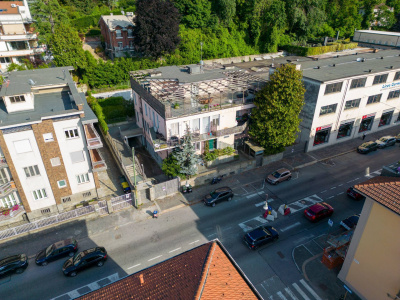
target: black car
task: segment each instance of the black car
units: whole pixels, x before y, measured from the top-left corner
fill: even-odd
[[[365,200],[365,196],[364,196],[358,192],[352,187],[350,187],[349,189],[348,187],[347,194],[348,196],[356,200]]]
[[[64,264],[62,268],[64,275],[67,276],[73,277],[77,275],[77,273],[89,267],[95,266],[102,267],[104,263],[107,258],[107,253],[104,247],[93,247],[95,248],[88,249],[79,253],[75,254],[75,256],[67,260]]]
[[[78,242],[74,239],[66,239],[52,244],[39,252],[36,256],[36,260],[35,261],[37,265],[46,266],[49,262],[68,256],[74,256],[77,251],[78,247]]]
[[[378,149],[378,145],[377,143],[372,141],[369,141],[364,143],[357,148],[357,152],[358,152],[362,154],[366,154],[372,151],[376,151]]]
[[[349,217],[341,221],[340,224],[342,227],[348,230],[349,230],[356,226],[358,223],[360,215],[358,214]]]
[[[24,254],[21,254],[17,255],[11,256],[0,260],[0,277],[10,275],[14,273],[19,274],[23,273],[28,266],[28,260],[26,255]]]
[[[253,250],[257,249],[259,247],[276,240],[280,237],[276,229],[270,226],[261,226],[252,231],[245,234],[243,240],[248,247]]]
[[[233,191],[228,187],[221,187],[212,192],[204,197],[203,201],[205,205],[214,207],[217,203],[219,203],[223,201],[228,201],[232,200],[233,196]]]

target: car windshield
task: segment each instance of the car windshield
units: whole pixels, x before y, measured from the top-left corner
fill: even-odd
[[[369,146],[371,144],[368,142],[366,143],[364,143],[360,146],[363,147],[364,147],[364,148]]]
[[[215,192],[211,192],[210,195],[213,199],[217,198],[218,194],[218,193],[214,191]]]
[[[48,246],[46,250],[46,256],[49,256],[53,251],[55,247],[53,243],[52,245]]]
[[[272,172],[272,176],[276,178],[278,178],[282,175],[278,172],[276,170],[273,174]]]
[[[384,142],[388,140],[386,137],[383,137],[379,139],[380,141]]]
[[[82,257],[82,253],[78,253],[80,254],[75,255],[73,259],[74,266],[75,265],[76,265],[81,261]]]

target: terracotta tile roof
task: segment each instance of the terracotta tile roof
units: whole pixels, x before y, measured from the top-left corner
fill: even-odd
[[[362,183],[353,187],[366,196],[379,203],[383,205],[394,212],[400,215],[400,177],[395,177],[377,176]]]
[[[102,288],[77,298],[81,300],[108,299],[116,299],[120,300],[131,299],[139,300],[144,299],[225,299],[233,300],[236,299],[262,299],[261,297],[220,243],[216,240],[203,245],[186,252],[153,266],[126,277]]]
[[[7,11],[2,11],[0,14],[19,14],[18,9],[18,7],[11,7],[11,4],[15,4],[18,6],[24,6],[23,2],[21,1],[0,1],[0,9],[7,9]]]

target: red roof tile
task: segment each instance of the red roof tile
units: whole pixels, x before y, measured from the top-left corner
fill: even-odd
[[[383,205],[394,212],[400,215],[400,177],[395,177],[377,176],[362,183],[353,187],[366,196],[379,203]]]
[[[223,298],[228,299],[262,299],[254,288],[233,260],[218,241],[212,241],[146,269],[138,272],[106,286],[100,289],[84,295],[77,299],[83,300],[104,299],[116,299],[120,300],[131,299],[139,300],[142,299],[219,299]]]
[[[18,9],[18,7],[11,7],[11,4],[15,4],[17,6],[24,6],[23,2],[21,1],[0,1],[0,9],[4,9],[3,10],[1,13],[2,14],[19,14]],[[5,8],[6,10],[5,12],[4,10]]]

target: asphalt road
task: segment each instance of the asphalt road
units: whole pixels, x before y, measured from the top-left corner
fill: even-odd
[[[136,223],[129,222],[116,228],[110,228],[87,238],[79,238],[80,233],[86,230],[82,221],[82,227],[73,233],[58,231],[54,232],[54,239],[62,239],[72,236],[77,238],[81,250],[97,245],[106,247],[110,257],[103,267],[89,269],[72,278],[67,278],[62,274],[61,267],[64,260],[56,261],[44,267],[35,266],[33,257],[29,260],[30,266],[23,274],[11,276],[0,280],[0,293],[3,299],[71,299],[112,281],[153,265],[216,238],[220,240],[265,299],[326,299],[330,299],[329,295],[304,283],[304,278],[293,261],[292,254],[294,247],[307,243],[316,238],[338,228],[340,220],[352,214],[361,212],[363,202],[357,202],[347,198],[346,191],[348,187],[378,175],[381,167],[398,161],[399,148],[397,143],[396,147],[381,150],[365,155],[350,153],[334,159],[325,164],[319,163],[300,169],[289,182],[284,182],[276,186],[264,184],[262,174],[250,172],[226,179],[226,184],[232,187],[236,195],[231,202],[222,203],[213,208],[199,204],[178,209],[161,215],[159,219],[150,219]],[[266,222],[262,217],[265,194],[269,195],[270,205],[276,210],[283,203],[289,204],[293,213],[288,216],[280,216],[273,222],[269,222],[280,232],[280,238],[277,242],[254,251],[247,248],[241,240],[245,232]],[[332,230],[325,221],[314,224],[307,221],[302,215],[303,207],[322,200],[331,204],[336,209],[331,219],[334,223]],[[30,257],[39,250],[39,246],[45,247],[49,241],[28,238],[18,243],[0,243],[1,255],[21,252],[22,248]],[[317,243],[309,243],[309,252],[323,251]],[[119,216],[124,219],[124,213]]]

